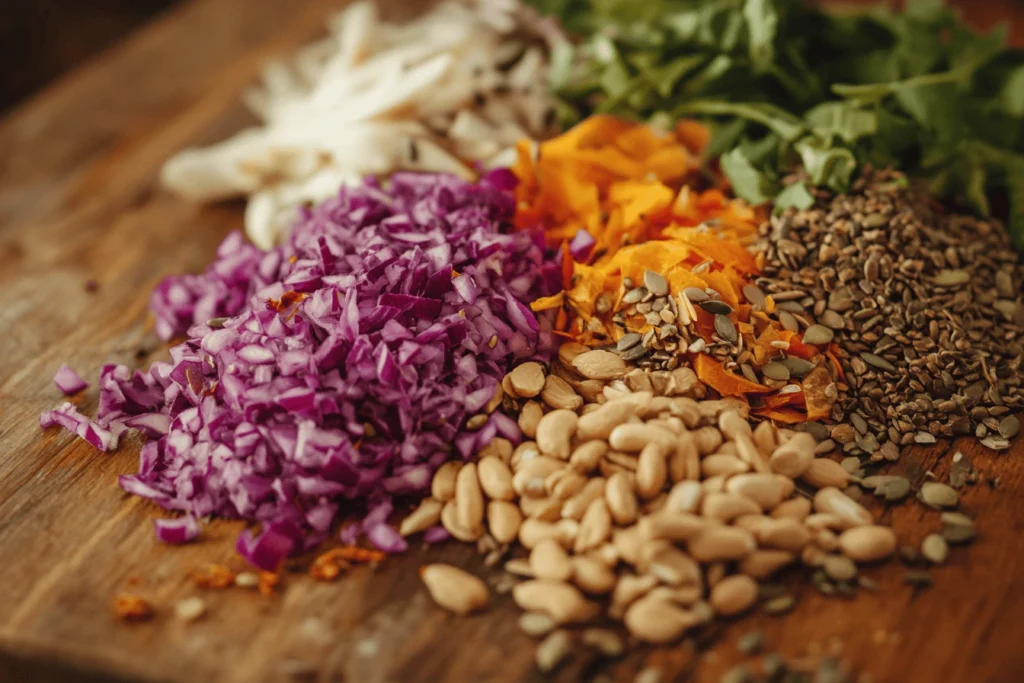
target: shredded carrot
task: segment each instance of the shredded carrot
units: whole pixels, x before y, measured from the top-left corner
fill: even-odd
[[[142,621],[150,619],[155,612],[151,604],[146,600],[140,596],[132,594],[121,594],[115,597],[113,604],[113,610],[116,616],[127,621]]]
[[[702,188],[703,156],[711,135],[704,125],[682,120],[670,132],[601,115],[590,117],[562,135],[539,145],[521,143],[514,171],[519,179],[515,223],[518,230],[541,230],[550,248],[560,250],[564,291],[535,301],[530,307],[537,312],[555,310],[556,334],[590,346],[608,346],[629,332],[648,334],[663,324],[632,308],[620,305],[629,282],[641,284],[648,269],[664,277],[673,303],[688,310],[682,320],[675,319],[677,328],[687,327],[686,341],[670,352],[684,356],[702,382],[724,396],[754,400],[753,413],[785,422],[823,418],[831,407],[824,389],[832,382],[833,373],[814,375],[814,399],[807,405],[798,381],[796,394],[765,401],[787,382],[765,379],[763,384],[751,380],[750,370],[792,355],[820,366],[837,362],[825,349],[803,343],[800,334],[784,329],[774,315],[777,304],[769,295],[761,310],[749,304],[742,290],[760,274],[764,260],[749,250],[760,224],[767,219],[766,209],[752,207],[715,186]],[[723,356],[718,334],[714,315],[684,300],[682,292],[690,287],[713,294],[731,309],[728,318],[742,340]],[[593,247],[575,259],[568,248],[582,231],[593,240]],[[704,340],[703,346],[691,344],[694,334]]]
[[[344,553],[341,548],[336,548],[323,553],[316,558],[310,567],[309,572],[310,576],[315,579],[321,581],[332,581],[337,578],[345,571],[351,568],[351,563],[344,558]]]

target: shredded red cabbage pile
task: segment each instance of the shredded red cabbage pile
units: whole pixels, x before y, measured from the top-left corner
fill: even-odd
[[[272,569],[287,555],[307,550],[324,540],[338,521],[352,514],[364,516],[359,530],[384,551],[401,551],[406,543],[387,523],[394,497],[425,494],[437,466],[454,457],[466,458],[497,434],[518,440],[516,423],[498,411],[476,432],[465,429],[465,420],[484,409],[511,362],[550,355],[554,345],[549,321],[535,317],[524,302],[560,290],[558,266],[545,256],[540,236],[512,232],[514,176],[505,170],[472,184],[447,175],[397,173],[384,188],[372,179],[302,214],[287,244],[263,253],[236,234],[227,237],[206,273],[167,278],[150,301],[161,336],[168,337],[188,328],[189,340],[170,349],[171,362],[156,362],[146,373],[108,364],[101,373],[99,420],[91,422],[69,404],[41,416],[41,425],[64,425],[100,449],[113,449],[124,429],[138,429],[151,438],[142,449],[138,474],[121,478],[125,490],[196,518],[214,515],[258,522],[259,532],[244,532],[238,550],[258,566]],[[190,524],[162,528],[161,535],[178,542],[195,534]]]

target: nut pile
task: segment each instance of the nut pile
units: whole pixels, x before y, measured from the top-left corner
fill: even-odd
[[[574,639],[566,626],[584,626],[580,639],[584,645],[612,655],[626,647],[614,626],[620,623],[633,640],[656,644],[670,643],[720,616],[744,614],[762,601],[760,583],[788,565],[802,564],[822,569],[829,581],[856,591],[858,563],[881,561],[894,553],[898,542],[891,528],[875,524],[869,511],[843,493],[852,476],[837,462],[815,456],[816,442],[810,434],[748,422],[744,401],[703,399],[705,389],[687,367],[668,372],[629,371],[619,354],[564,344],[549,374],[538,362],[519,365],[503,381],[503,407],[516,414],[526,439],[518,445],[497,437],[480,452],[477,462],[449,462],[436,472],[431,495],[400,526],[403,536],[429,530],[439,523],[458,540],[477,543],[488,554],[486,565],[501,564],[517,581],[510,592],[525,613],[521,626],[534,636],[547,636],[536,653],[539,668],[550,671],[568,654]],[[484,607],[488,599],[477,578],[455,568],[431,565],[420,570],[430,593],[440,605],[460,614]],[[780,614],[794,607],[792,596],[775,594],[763,600],[761,609]]]
[[[776,315],[785,326],[798,325],[807,339],[825,329],[835,333],[845,377],[831,416],[836,423],[845,420],[854,428],[841,443],[848,455],[874,455],[883,448],[918,443],[934,443],[937,437],[974,434],[989,448],[1003,450],[1020,430],[1020,421],[1009,413],[1024,406],[1024,386],[1020,371],[1024,348],[1024,306],[1021,289],[1024,273],[1003,229],[993,223],[968,216],[937,214],[906,186],[904,176],[888,171],[866,171],[848,195],[818,194],[815,206],[805,211],[790,210],[762,226],[759,258],[763,273],[755,284],[778,303]]]

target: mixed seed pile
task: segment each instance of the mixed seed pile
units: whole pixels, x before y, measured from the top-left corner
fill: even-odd
[[[810,433],[778,428],[766,420],[751,428],[745,402],[733,399],[709,400],[692,370],[654,371],[629,367],[618,354],[565,343],[549,371],[535,361],[521,364],[506,376],[500,398],[491,404],[515,415],[526,439],[517,445],[498,437],[480,452],[477,462],[446,462],[432,480],[432,494],[400,525],[401,534],[432,533],[438,523],[457,540],[477,544],[491,567],[502,563],[506,574],[499,584],[526,613],[519,622],[526,633],[544,638],[537,650],[537,666],[548,672],[568,656],[577,639],[570,627],[581,627],[580,643],[612,657],[624,652],[621,627],[633,642],[669,644],[721,617],[735,616],[756,608],[779,615],[793,609],[796,598],[764,584],[785,566],[802,565],[812,568],[815,584],[824,592],[850,594],[874,584],[858,577],[858,565],[884,560],[897,552],[897,536],[843,490],[858,479],[838,462],[818,455],[819,445]],[[487,584],[462,570],[444,565],[427,565],[420,574],[437,603],[459,614],[484,608],[488,601]],[[956,491],[934,481],[920,491],[925,502],[936,507],[956,506]],[[945,560],[945,538],[926,540],[925,556],[934,563]],[[974,530],[970,518],[955,512],[946,525]]]
[[[840,350],[844,380],[837,383],[839,395],[830,417],[839,424],[832,432],[845,454],[897,458],[899,445],[935,443],[936,438],[973,434],[987,447],[1003,451],[1020,429],[1019,419],[1009,413],[1024,406],[1024,386],[1020,372],[1024,349],[1024,304],[1021,297],[1024,272],[1003,228],[994,222],[963,215],[941,213],[908,187],[904,175],[889,171],[866,171],[847,195],[819,192],[812,209],[787,211],[761,226],[761,274],[755,288],[778,301],[775,315],[787,329],[799,329],[810,342],[834,337]]]

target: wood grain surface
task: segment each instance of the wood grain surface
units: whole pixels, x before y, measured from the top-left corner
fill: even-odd
[[[186,576],[211,560],[243,568],[232,547],[239,523],[219,522],[205,527],[202,542],[179,548],[163,546],[153,538],[154,505],[121,493],[116,476],[135,471],[138,443],[129,441],[116,454],[102,454],[59,430],[39,431],[36,416],[62,400],[49,378],[63,361],[91,380],[108,361],[142,366],[166,353],[147,326],[146,298],[153,285],[165,274],[202,269],[227,231],[241,227],[240,204],[195,208],[163,193],[154,182],[162,160],[184,145],[216,140],[248,121],[237,96],[265,60],[315,36],[337,0],[201,0],[189,2],[13,112],[0,125],[0,527],[0,681],[143,681],[252,683],[287,680],[295,659],[315,666],[313,680],[337,682],[512,683],[546,680],[533,670],[533,643],[516,626],[517,611],[508,596],[496,595],[488,612],[463,619],[446,614],[429,602],[414,570],[425,561],[449,561],[490,576],[473,549],[453,543],[427,550],[418,547],[373,571],[365,567],[332,584],[315,583],[299,572],[286,575],[280,595],[269,599],[241,589],[203,592],[210,612],[202,621],[184,626],[169,614],[174,600],[198,593]],[[948,564],[933,571],[935,586],[920,592],[903,583],[903,568],[893,563],[866,571],[882,588],[852,600],[819,596],[798,574],[788,578],[800,603],[786,618],[758,615],[722,625],[703,642],[700,659],[690,648],[640,649],[624,660],[605,663],[582,651],[553,678],[559,681],[591,681],[601,673],[626,682],[645,664],[663,668],[665,681],[712,681],[740,659],[735,638],[755,628],[764,631],[769,649],[808,659],[833,650],[876,683],[1012,683],[1024,681],[1024,459],[1019,441],[1013,452],[999,456],[973,445],[962,445],[984,477],[963,492],[963,510],[978,517],[980,537],[971,547],[953,549]],[[939,528],[938,514],[913,501],[881,514],[908,544]],[[912,451],[891,469],[921,481],[928,475],[946,478],[954,446]],[[129,588],[151,599],[160,611],[152,622],[127,626],[111,616],[112,596]],[[92,415],[97,395],[92,388],[75,402]],[[95,294],[84,289],[89,278],[100,282]]]

